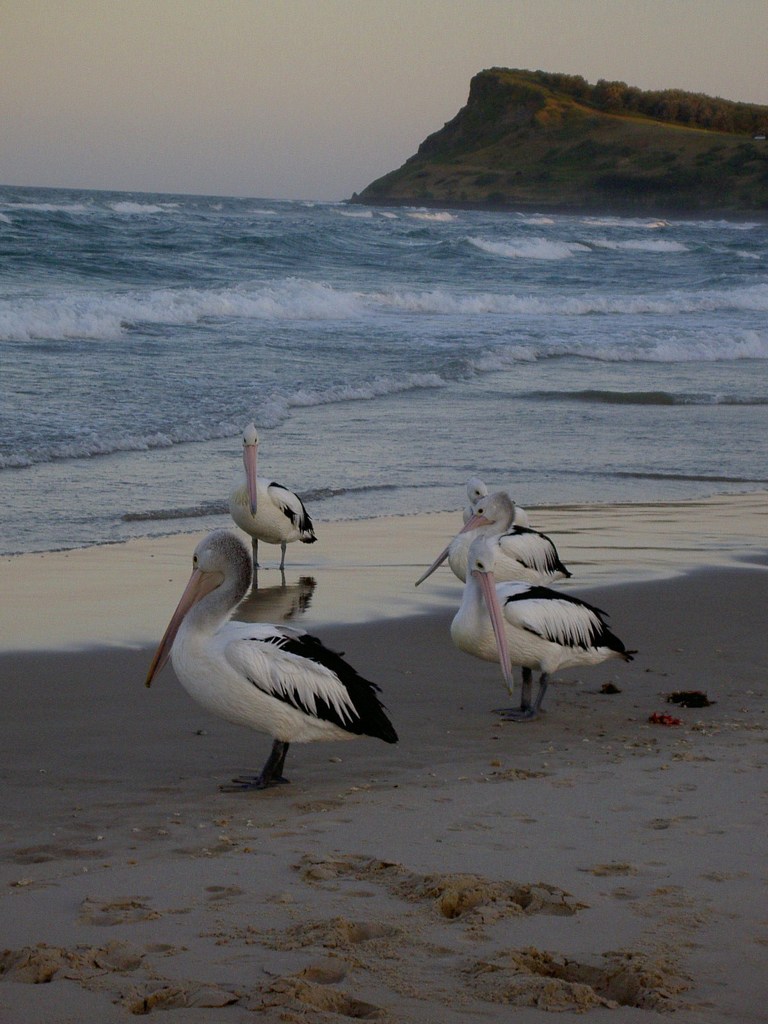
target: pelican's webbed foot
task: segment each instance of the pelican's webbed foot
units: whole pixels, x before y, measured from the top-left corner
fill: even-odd
[[[494,709],[494,713],[499,715],[503,720],[508,721],[524,722],[533,720],[538,716],[541,710],[541,705],[548,686],[548,678],[546,673],[541,674],[537,696],[531,705],[530,700],[530,669],[523,669],[523,682],[521,698],[521,704],[519,708],[506,708]]]
[[[499,715],[499,717],[506,721],[515,721],[520,722],[529,721],[539,716],[539,709],[529,706],[530,707],[510,708],[503,708],[493,709],[493,713]]]
[[[265,778],[262,773],[258,775],[240,776],[232,779],[230,783],[220,785],[218,789],[222,792],[238,792],[250,790],[263,790],[281,784],[289,784],[290,780],[282,776],[277,777]]]
[[[249,790],[261,790],[282,784],[287,784],[291,781],[284,777],[282,772],[289,743],[275,740],[269,756],[262,770],[258,775],[242,776],[232,779],[230,783],[221,785],[219,789],[223,792],[237,792]]]

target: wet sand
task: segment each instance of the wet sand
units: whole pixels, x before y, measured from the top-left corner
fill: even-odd
[[[69,551],[0,558],[0,582],[8,599],[0,602],[0,650],[55,649],[100,645],[155,644],[190,572],[193,549],[204,533],[193,533]],[[249,616],[270,621],[297,609],[311,627],[403,617],[457,606],[457,582],[446,565],[417,589],[413,583],[462,524],[457,512],[319,524],[319,542],[312,545],[293,544],[288,548],[284,582],[278,570],[279,548],[267,545],[262,550],[264,568],[259,573],[259,596]],[[768,494],[759,493],[676,502],[622,505],[576,505],[528,509],[534,527],[551,535],[574,578],[560,585],[574,594],[598,585],[666,578],[698,568],[753,564],[768,548]],[[227,516],[218,525],[233,526]]]
[[[381,1020],[387,1022],[543,1021],[609,1020],[656,1021],[666,1011],[687,1024],[763,1022],[766,1002],[766,692],[768,688],[766,495],[641,507],[535,510],[534,525],[551,533],[574,576],[568,588],[607,609],[616,634],[639,652],[634,662],[563,672],[549,689],[541,718],[525,726],[501,721],[492,711],[506,699],[498,669],[454,650],[447,631],[461,588],[445,569],[415,591],[413,582],[454,530],[456,514],[326,526],[313,548],[289,547],[285,591],[273,566],[259,574],[262,591],[246,603],[247,618],[289,616],[344,652],[361,673],[378,682],[401,739],[396,748],[376,741],[291,746],[286,771],[293,784],[261,793],[220,793],[219,784],[264,762],[269,740],[211,717],[190,700],[167,668],[148,692],[143,686],[148,660],[189,572],[194,537],[177,537],[85,551],[2,560],[3,593],[22,592],[23,615],[2,611],[2,783],[0,1022],[110,1023],[172,1008],[186,1022]],[[701,691],[711,703],[695,708],[667,702],[674,691]]]

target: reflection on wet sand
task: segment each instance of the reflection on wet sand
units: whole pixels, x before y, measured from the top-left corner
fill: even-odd
[[[181,534],[129,541],[123,544],[0,558],[0,590],[14,598],[0,602],[0,647],[5,650],[51,649],[118,644],[156,645],[159,626],[177,603],[179,589],[189,577],[190,553],[203,534]],[[528,509],[534,524],[552,537],[574,576],[573,587],[582,596],[585,589],[608,584],[669,578],[707,567],[765,566],[768,529],[768,493],[761,492],[684,501],[616,506],[605,505],[533,506]],[[267,586],[251,596],[259,603],[271,594],[288,603],[288,616],[306,614],[312,630],[344,624],[408,617],[442,609],[457,610],[462,586],[446,566],[425,593],[413,585],[435,550],[454,536],[462,517],[454,511],[375,519],[323,523],[323,544],[311,546],[312,561],[290,568],[289,579],[296,580],[301,572],[313,575],[287,587]],[[260,605],[249,614],[249,598],[242,613],[264,621],[279,620],[280,606],[275,613]],[[272,582],[283,579],[271,566],[260,571],[260,580]],[[303,591],[306,599],[295,607],[290,594]],[[316,579],[323,581],[308,603],[306,596]]]
[[[252,589],[236,609],[233,617],[240,621],[253,622],[277,622],[290,620],[304,614],[310,606],[317,583],[315,577],[303,576],[295,584],[285,584],[283,575],[282,585]]]

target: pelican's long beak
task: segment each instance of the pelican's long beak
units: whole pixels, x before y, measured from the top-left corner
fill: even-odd
[[[419,585],[433,573],[445,560],[448,556],[450,551],[450,544],[460,535],[481,526],[491,525],[492,521],[488,519],[484,516],[475,514],[468,521],[459,532],[445,548],[438,557],[414,584],[415,586]]]
[[[250,511],[252,515],[256,515],[257,509],[257,460],[258,446],[255,444],[245,444],[243,451],[243,458],[245,470]]]
[[[195,569],[187,584],[177,607],[168,625],[150,666],[146,679],[145,684],[149,688],[154,677],[165,665],[170,655],[174,640],[184,618],[191,608],[201,599],[222,583],[223,577],[221,573],[203,573],[200,569]]]
[[[441,553],[433,563],[419,578],[414,585],[418,586],[427,578],[445,561],[448,556],[450,548],[449,544]]]
[[[492,572],[484,573],[473,569],[472,574],[479,579],[482,592],[488,611],[496,640],[501,668],[509,693],[513,692],[514,682],[502,611],[498,600],[495,577]]]

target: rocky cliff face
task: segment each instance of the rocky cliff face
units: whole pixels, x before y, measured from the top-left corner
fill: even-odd
[[[708,212],[768,214],[768,145],[754,126],[768,123],[768,108],[737,104],[686,93],[646,93],[615,82],[590,85],[578,77],[491,68],[473,77],[467,103],[443,128],[428,137],[404,165],[367,186],[353,201],[365,203],[530,207],[553,210],[571,208],[651,213]],[[661,121],[645,113],[677,111],[678,121]],[[739,126],[729,131],[700,126],[700,120]]]

